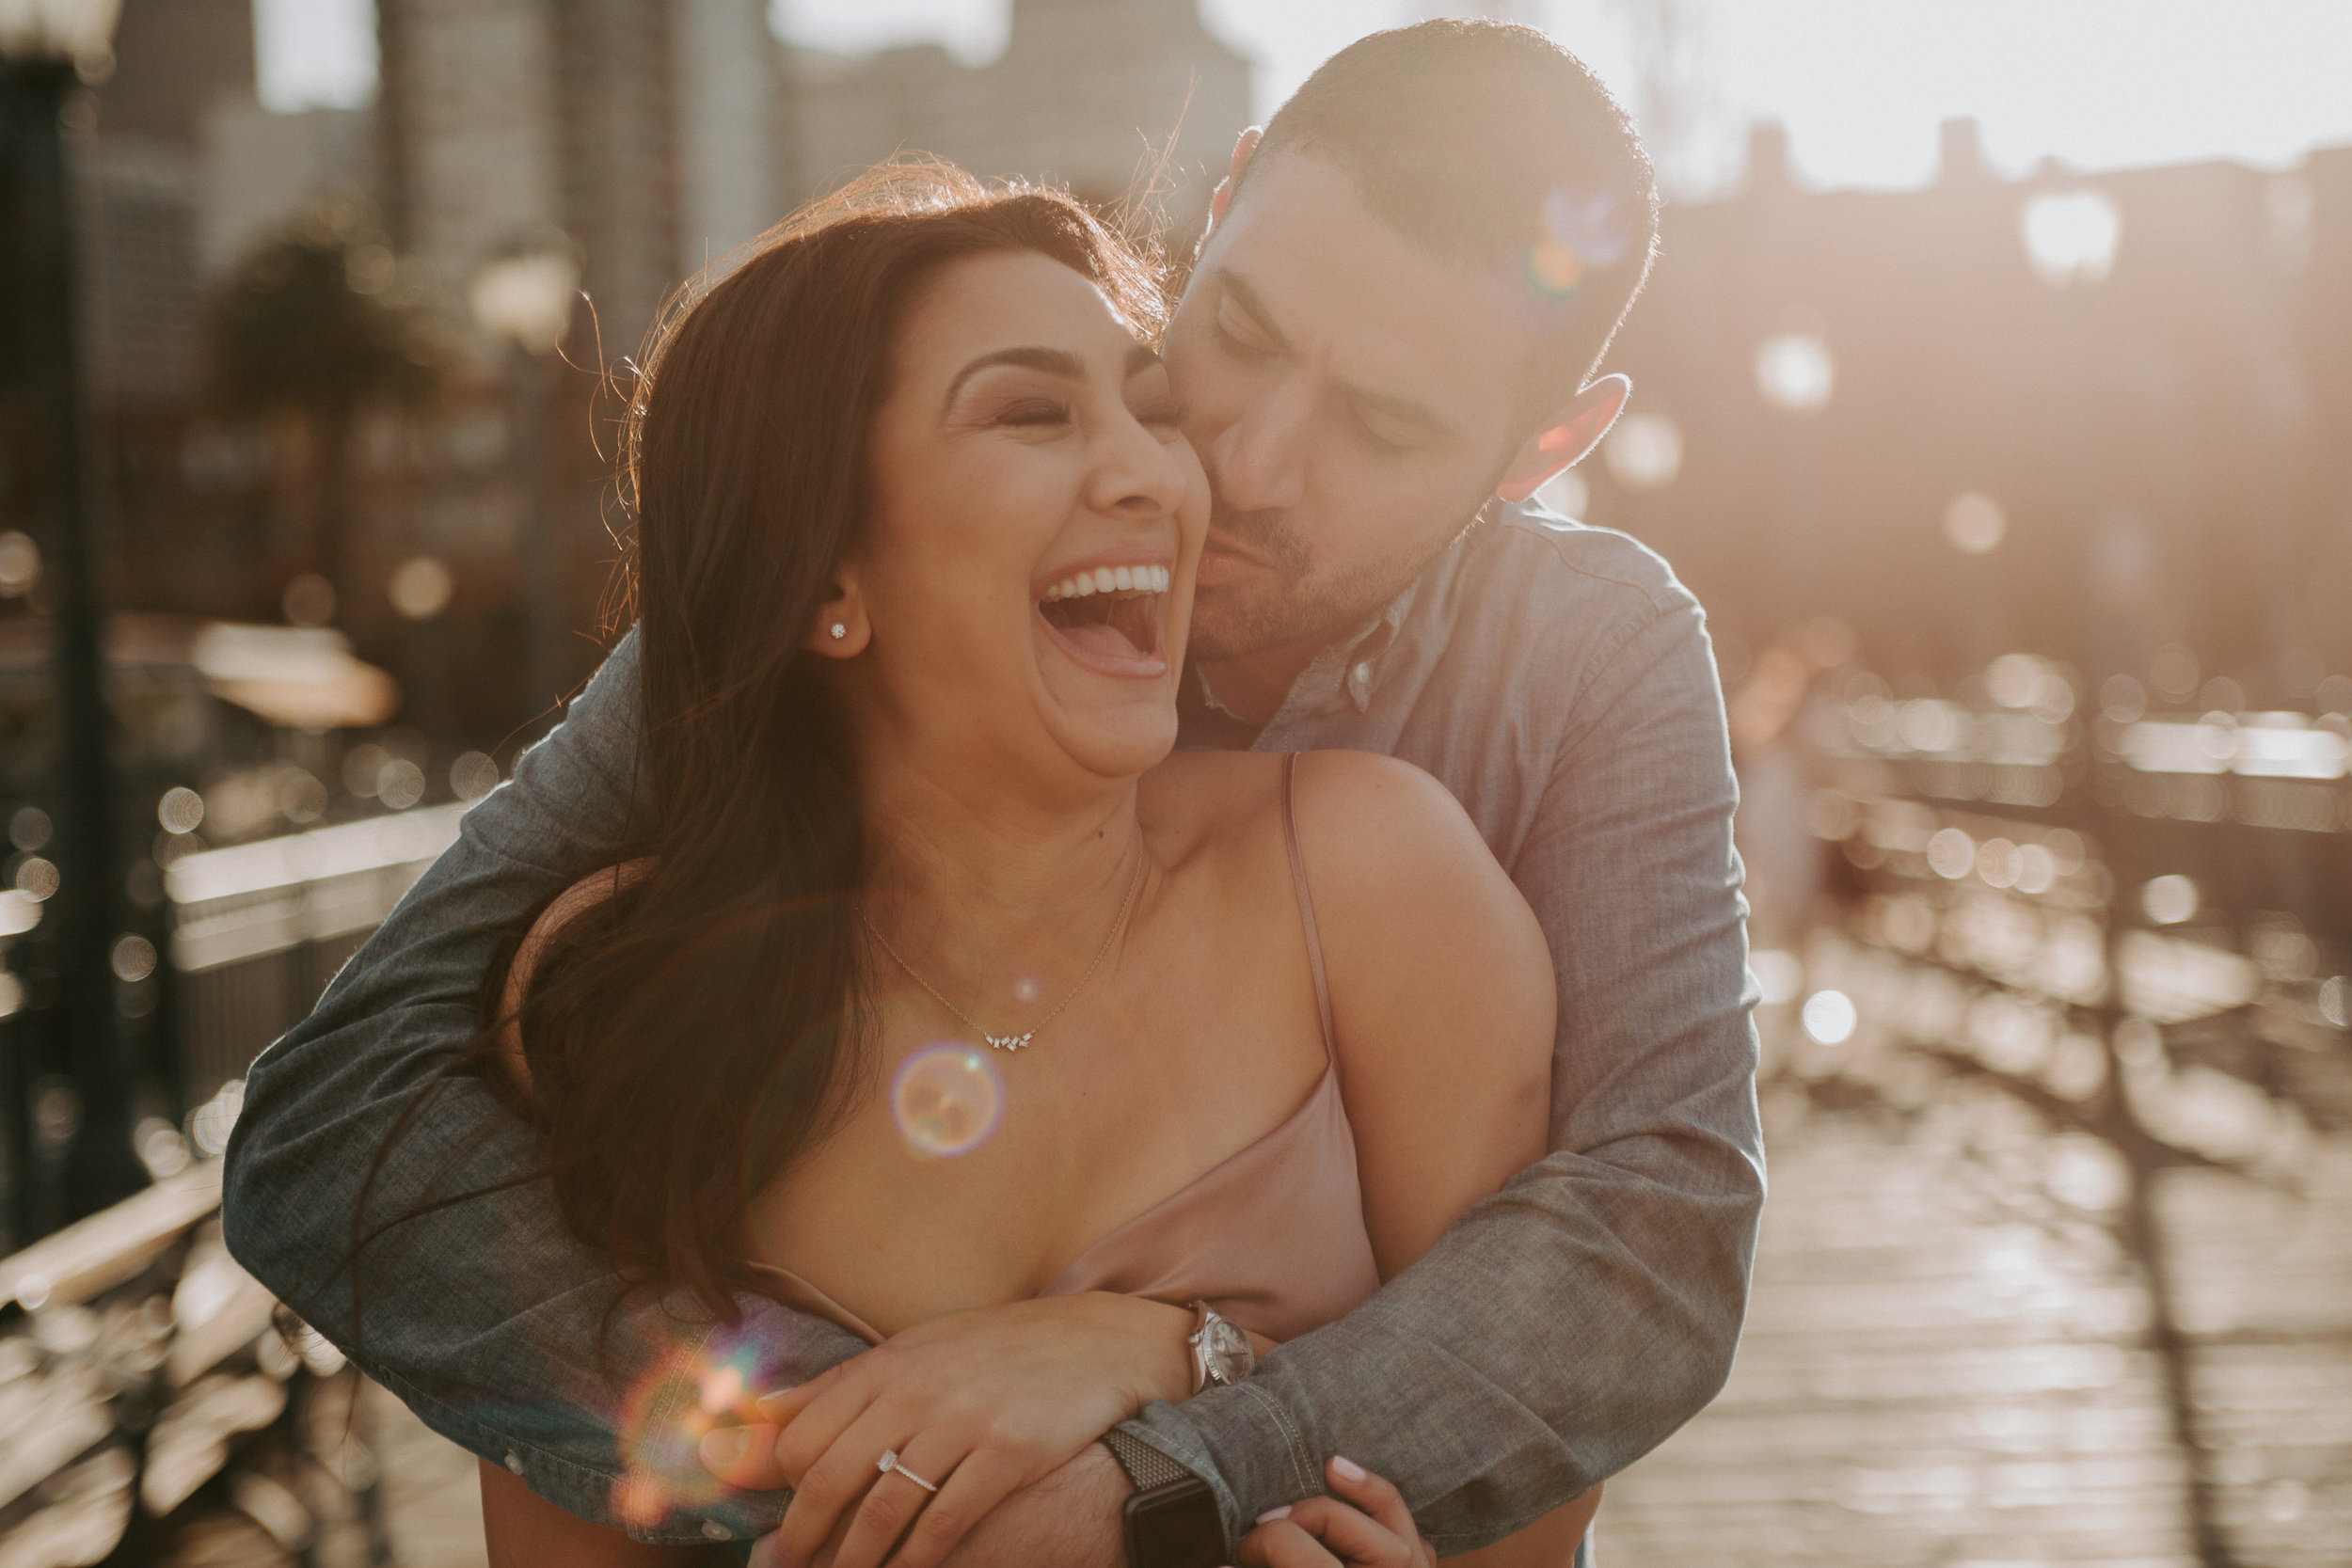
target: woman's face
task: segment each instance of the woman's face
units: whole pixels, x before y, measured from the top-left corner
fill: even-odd
[[[1207,508],[1207,481],[1186,442],[1165,369],[1088,278],[1041,254],[1010,251],[956,259],[934,274],[907,316],[893,353],[891,385],[872,438],[876,508],[866,545],[844,576],[871,632],[851,671],[877,715],[930,752],[963,761],[1079,768],[1102,779],[1140,774],[1174,745],[1176,688]]]

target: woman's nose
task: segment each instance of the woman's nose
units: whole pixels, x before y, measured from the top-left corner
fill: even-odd
[[[1090,501],[1094,509],[1106,515],[1130,515],[1142,521],[1174,514],[1184,502],[1190,474],[1179,452],[1151,429],[1131,419],[1107,435],[1092,479]]]

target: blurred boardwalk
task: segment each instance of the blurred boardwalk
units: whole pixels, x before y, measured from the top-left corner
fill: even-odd
[[[394,1562],[401,1568],[485,1568],[477,1465],[472,1455],[431,1432],[382,1386],[368,1385],[368,1416],[383,1462],[384,1513]]]
[[[2225,1555],[2200,1557],[2190,1521],[2190,1455],[2178,1440],[2142,1279],[2109,1225],[2125,1193],[2122,1162],[2082,1134],[2056,1135],[1994,1090],[1945,1085],[1932,1105],[1906,1120],[1880,1108],[1820,1109],[1794,1085],[1768,1097],[1772,1181],[1744,1348],[1724,1394],[1689,1428],[1611,1484],[1601,1515],[1600,1558],[1610,1568],[1801,1563],[1986,1568],[2099,1564],[2113,1568],[2196,1568],[2216,1561],[2279,1566],[2352,1563],[2352,1141],[2314,1141],[2298,1197],[2218,1172],[2171,1171],[2159,1179],[2154,1206],[2169,1245],[2212,1517]]]

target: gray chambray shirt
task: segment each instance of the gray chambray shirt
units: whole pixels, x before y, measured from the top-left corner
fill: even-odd
[[[1151,1407],[1126,1428],[1209,1481],[1235,1538],[1265,1509],[1320,1490],[1323,1461],[1342,1453],[1395,1481],[1440,1552],[1468,1551],[1526,1525],[1651,1449],[1711,1399],[1728,1372],[1745,1302],[1763,1177],[1731,769],[1722,700],[1699,607],[1657,556],[1624,535],[1496,505],[1370,626],[1314,659],[1270,724],[1253,736],[1186,684],[1185,743],[1388,752],[1449,785],[1543,923],[1560,977],[1550,1154],[1464,1213],[1427,1254],[1344,1318],[1279,1347],[1244,1385]],[[372,1224],[457,1191],[483,1195],[406,1219],[365,1269],[361,1334],[345,1265],[371,1159],[472,1029],[480,986],[507,932],[624,838],[638,721],[633,631],[512,780],[464,816],[460,836],[336,978],[313,1013],[256,1062],[228,1158],[225,1225],[237,1259],[439,1430],[580,1516],[609,1520],[628,1427],[633,1462],[693,1474],[691,1451],[658,1452],[693,1383],[660,1371],[733,1356],[784,1382],[808,1377],[865,1347],[834,1325],[746,1298],[740,1324],[714,1329],[633,1295],[615,1306],[616,1281],[600,1257],[569,1236],[539,1180],[536,1140],[476,1078],[448,1078],[388,1153],[367,1209]],[[675,1511],[646,1540],[743,1539],[779,1516],[782,1495],[738,1495]]]

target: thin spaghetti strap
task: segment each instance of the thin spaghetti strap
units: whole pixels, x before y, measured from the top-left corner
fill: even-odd
[[[1298,752],[1284,754],[1280,787],[1280,812],[1288,859],[1305,937],[1309,962],[1317,1004],[1322,1038],[1327,1060],[1336,1060],[1332,1014],[1324,958],[1304,861],[1296,831],[1294,803],[1294,783]]]

